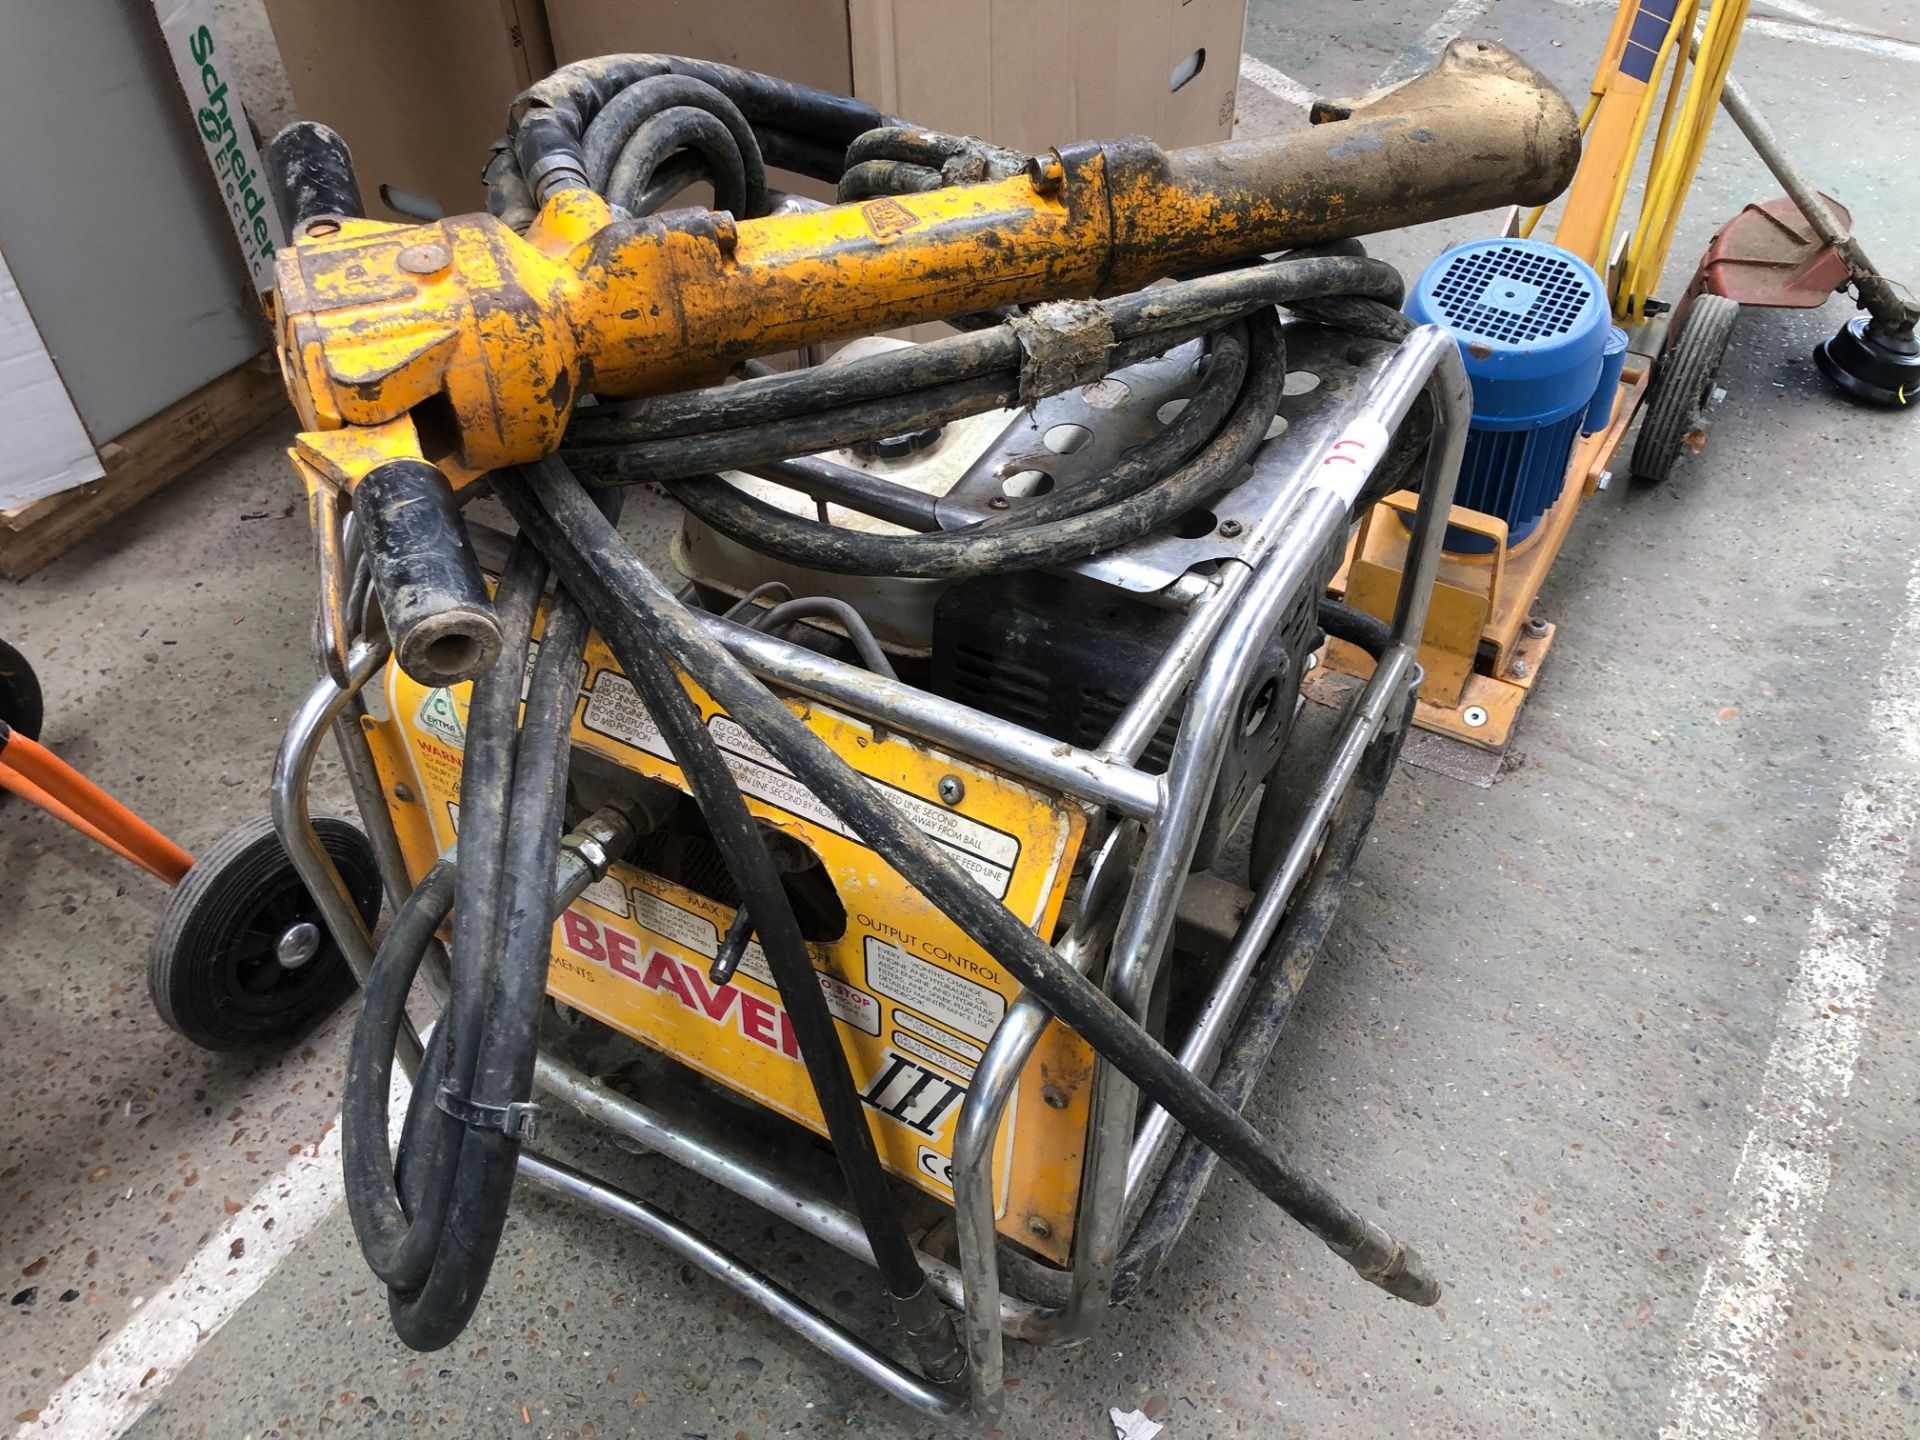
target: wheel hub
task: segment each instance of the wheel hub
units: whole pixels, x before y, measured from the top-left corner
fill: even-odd
[[[289,926],[281,933],[276,943],[276,958],[281,967],[288,970],[297,969],[311,961],[320,950],[322,937],[319,927],[314,922],[302,920]]]

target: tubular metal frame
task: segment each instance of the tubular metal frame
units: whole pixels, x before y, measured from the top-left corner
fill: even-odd
[[[1136,1021],[1144,1020],[1241,697],[1273,631],[1329,545],[1343,539],[1355,503],[1421,395],[1432,398],[1433,433],[1389,645],[1345,719],[1301,824],[1254,899],[1178,1059],[1208,1082],[1259,962],[1274,941],[1295,891],[1322,874],[1316,850],[1371,744],[1408,720],[1418,646],[1471,413],[1469,386],[1455,343],[1445,329],[1425,325],[1404,339],[1313,466],[1301,466],[1251,524],[1251,542],[1192,595],[1185,626],[1097,753],[1066,747],[1050,737],[713,615],[705,618],[720,641],[776,690],[817,700],[949,749],[1084,803],[1094,814],[1088,849],[1103,845],[1059,951],[1081,971],[1102,972],[1104,988]],[[1136,1127],[1137,1093],[1114,1066],[1098,1062],[1071,1276],[1022,1277],[1050,1293],[1040,1300],[1003,1294],[993,1201],[992,1145],[1019,1076],[1052,1016],[1030,993],[1015,1000],[987,1046],[961,1111],[952,1155],[957,1265],[920,1250],[930,1288],[961,1314],[969,1371],[952,1390],[925,1380],[659,1208],[528,1149],[519,1168],[530,1182],[631,1224],[929,1419],[953,1428],[990,1428],[1003,1409],[1004,1336],[1067,1345],[1089,1334],[1123,1260],[1127,1218],[1151,1202],[1174,1127],[1156,1108]],[[321,600],[314,635],[320,680],[292,716],[274,767],[271,810],[282,841],[357,977],[371,966],[372,940],[307,812],[310,776],[323,736],[332,731],[394,903],[411,888],[362,722],[360,692],[389,658],[384,637],[356,637],[364,587],[351,518],[320,497],[313,505]],[[858,1260],[871,1261],[867,1239],[849,1206],[743,1141],[615,1092],[553,1056],[540,1057],[536,1085],[597,1123],[758,1205]],[[1169,712],[1191,690],[1166,775],[1149,775],[1134,763]],[[409,1024],[400,1056],[411,1076],[419,1058],[419,1038]],[[426,970],[445,977],[437,953]]]

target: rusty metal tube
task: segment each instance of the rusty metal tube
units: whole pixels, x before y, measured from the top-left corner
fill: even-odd
[[[1316,107],[1320,121],[1303,131],[1194,148],[1115,167],[1115,147],[1107,147],[1114,219],[1113,260],[1105,285],[1124,290],[1196,264],[1243,258],[1250,254],[1371,234],[1504,205],[1544,204],[1569,184],[1581,154],[1577,116],[1565,98],[1532,66],[1491,41],[1454,41],[1432,70],[1353,105]]]

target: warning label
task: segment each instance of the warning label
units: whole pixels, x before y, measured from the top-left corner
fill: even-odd
[[[636,748],[663,760],[672,761],[672,755],[654,721],[631,684],[616,671],[604,669],[595,676],[582,717],[582,723],[586,729]]]
[[[996,898],[1005,898],[1020,851],[1018,838],[985,825],[904,790],[876,780],[871,782],[905,818],[944,847],[960,866]],[[744,792],[857,841],[855,833],[738,723],[718,713],[708,721],[710,733],[728,759],[729,766]]]
[[[1003,995],[869,935],[863,943],[869,988],[983,1042],[989,1040],[1006,1009]]]
[[[430,690],[421,701],[415,716],[416,722],[421,728],[452,745],[464,748],[465,728],[449,690],[443,687]]]
[[[717,927],[705,917],[694,914],[642,889],[636,888],[632,896],[634,918],[661,937],[678,943],[710,959],[717,955],[719,936]]]
[[[717,713],[708,722],[709,731],[725,758],[729,768],[743,792],[846,837],[855,838],[852,830],[834,813],[733,720]]]
[[[625,890],[613,876],[605,876],[586,887],[580,898],[593,904],[619,917],[626,917],[629,912]]]

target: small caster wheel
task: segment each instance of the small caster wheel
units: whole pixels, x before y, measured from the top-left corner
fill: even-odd
[[[32,740],[39,740],[44,715],[42,692],[36,675],[24,656],[4,641],[0,641],[0,719],[11,729]]]
[[[1741,307],[1724,296],[1701,294],[1691,303],[1680,338],[1659,360],[1630,462],[1633,477],[1648,483],[1664,483],[1690,436],[1700,429]]]
[[[335,1009],[354,990],[355,979],[267,817],[259,817],[230,830],[200,855],[170,897],[149,956],[148,976],[152,1002],[163,1021],[183,1037],[209,1050],[232,1050],[275,1041],[299,1033]],[[316,817],[314,826],[369,927],[378,917],[383,891],[370,842],[355,826],[335,817]]]

